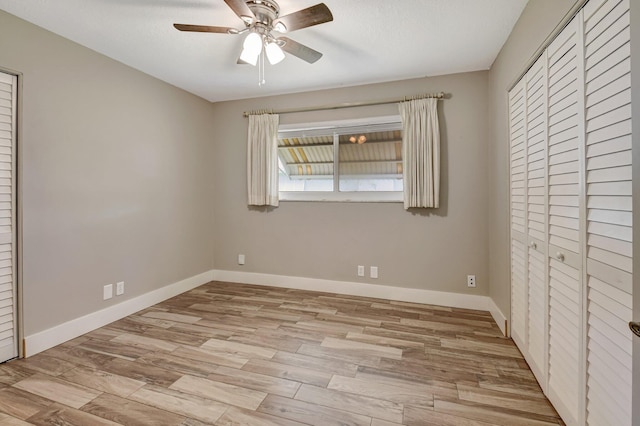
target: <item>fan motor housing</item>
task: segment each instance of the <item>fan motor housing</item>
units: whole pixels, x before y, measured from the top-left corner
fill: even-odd
[[[271,0],[246,0],[247,5],[255,15],[256,21],[268,27],[271,26],[273,21],[278,17],[279,13],[279,5],[275,1]]]

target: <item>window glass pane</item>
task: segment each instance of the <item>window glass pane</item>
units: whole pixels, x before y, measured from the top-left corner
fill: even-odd
[[[377,191],[402,191],[403,187],[402,172],[402,138],[400,130],[360,132],[339,135],[339,190],[343,192]]]
[[[326,135],[305,137],[283,137],[278,140],[278,152],[280,169],[279,178],[279,190],[296,192],[313,191],[333,191],[334,157],[333,134]]]

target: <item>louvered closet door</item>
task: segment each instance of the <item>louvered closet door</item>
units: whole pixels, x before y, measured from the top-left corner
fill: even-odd
[[[527,124],[526,128],[527,162],[527,211],[528,273],[527,285],[528,289],[528,332],[525,356],[532,370],[544,388],[546,380],[546,362],[547,346],[546,342],[547,296],[547,217],[546,198],[547,184],[546,180],[547,154],[547,96],[546,53],[533,66],[525,76],[526,86],[526,98]]]
[[[16,292],[16,285],[14,264],[15,254],[14,234],[15,224],[14,214],[15,210],[15,186],[14,173],[15,158],[14,154],[16,127],[16,97],[17,77],[0,72],[0,362],[16,357],[18,353],[17,339]]]
[[[520,347],[524,347],[527,328],[526,324],[528,307],[527,299],[528,295],[526,284],[527,274],[526,257],[527,253],[526,246],[526,201],[525,197],[526,175],[526,112],[525,85],[523,81],[509,93],[510,131],[510,200],[511,234],[511,336]]]
[[[581,192],[581,159],[583,150],[584,112],[582,69],[582,49],[578,47],[581,43],[579,19],[574,19],[547,49],[549,66],[548,167],[549,243],[548,247],[549,271],[549,353],[548,392],[549,398],[567,423],[579,425],[583,408],[582,397],[583,376],[582,358],[583,326],[582,311],[583,307],[582,272],[582,256],[580,230]]]
[[[632,336],[626,325],[632,318],[632,260],[631,101],[629,0],[591,0],[584,9],[586,84],[586,155],[587,207],[587,289],[588,293],[587,312],[587,423],[591,425],[631,425],[632,363]]]

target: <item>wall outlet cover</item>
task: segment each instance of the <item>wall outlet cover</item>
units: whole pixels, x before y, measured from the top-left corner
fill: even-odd
[[[476,286],[476,279],[475,275],[468,275],[467,278],[467,283],[468,287],[473,288],[477,287]]]
[[[116,283],[116,295],[118,296],[124,294],[124,283],[125,285],[124,281],[123,281]]]

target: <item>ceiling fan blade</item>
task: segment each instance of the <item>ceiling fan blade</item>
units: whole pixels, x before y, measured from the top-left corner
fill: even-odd
[[[324,3],[321,3],[314,6],[280,17],[274,21],[274,28],[277,29],[281,26],[277,25],[282,23],[287,30],[279,32],[289,32],[308,27],[332,21],[333,19],[332,13]]]
[[[247,5],[245,0],[224,0],[227,5],[233,10],[236,15],[242,19],[245,23],[250,24],[255,21],[255,16],[251,9]]]
[[[181,31],[197,32],[220,33],[229,33],[235,30],[235,29],[227,27],[209,26],[200,25],[178,24],[174,24],[175,28]]]
[[[286,43],[282,46],[282,50],[303,60],[309,63],[314,63],[320,59],[323,55],[319,52],[293,40],[286,37],[280,37],[278,40],[284,41]]]

